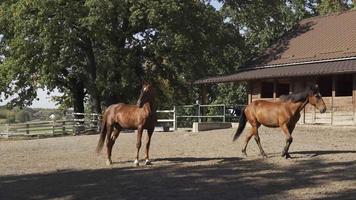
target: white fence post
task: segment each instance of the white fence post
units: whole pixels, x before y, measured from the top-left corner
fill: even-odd
[[[174,106],[173,109],[173,121],[174,119],[173,124],[173,129],[176,130],[177,130],[177,125],[176,110],[176,106]]]

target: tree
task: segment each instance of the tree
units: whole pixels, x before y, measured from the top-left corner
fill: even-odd
[[[348,9],[347,1],[341,0],[321,0],[317,8],[321,16],[322,15],[326,15],[331,13],[340,12],[344,11]]]
[[[7,55],[2,65],[2,75],[6,81],[2,83],[8,95],[16,93],[19,88],[25,90],[24,95],[20,95],[16,104],[29,104],[36,95],[35,91],[37,87],[57,88],[66,95],[57,100],[63,103],[73,103],[76,111],[83,111],[83,96],[88,96],[94,111],[101,112],[101,103],[108,105],[118,102],[133,102],[138,94],[141,79],[151,79],[158,84],[159,103],[169,102],[163,106],[168,106],[174,103],[182,103],[191,102],[194,97],[192,90],[192,82],[198,78],[213,74],[232,71],[236,65],[241,59],[244,42],[234,27],[223,23],[224,18],[210,6],[199,1],[187,1],[183,2],[174,0],[164,1],[142,0],[138,1],[122,0],[101,1],[95,0],[68,2],[57,0],[49,2],[37,0],[33,1],[21,0],[2,4],[1,9],[5,11],[1,19],[3,28],[8,27],[4,33],[2,53]]]
[[[64,107],[73,106],[76,112],[84,112],[84,103],[91,105],[91,110],[100,113],[103,105],[107,106],[118,102],[135,103],[140,87],[140,82],[146,78],[157,85],[157,103],[162,109],[177,104],[190,104],[205,93],[210,97],[203,100],[206,103],[223,101],[222,95],[226,93],[235,94],[227,97],[226,102],[238,103],[242,100],[233,96],[244,95],[243,85],[218,85],[204,89],[192,85],[195,80],[208,76],[233,73],[248,60],[255,56],[290,29],[301,19],[318,14],[315,5],[319,0],[287,0],[269,1],[265,0],[245,1],[240,0],[236,1],[225,0],[221,11],[217,11],[205,1],[190,0],[186,1],[170,0],[86,0],[71,1],[55,0],[50,1],[34,0],[5,0],[0,5],[0,29],[3,36],[0,40],[0,81],[0,90],[7,96],[18,94],[17,98],[12,101],[13,105],[29,105],[37,96],[36,89],[45,87],[51,90],[56,88],[65,95],[55,98]]]

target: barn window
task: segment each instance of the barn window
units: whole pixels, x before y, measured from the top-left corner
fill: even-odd
[[[289,91],[290,87],[288,83],[277,83],[276,92],[276,96],[279,97],[279,96],[289,94]]]
[[[352,88],[353,82],[352,75],[341,75],[336,78],[336,96],[352,96]]]
[[[332,95],[332,77],[330,76],[322,76],[324,77],[319,77],[317,82],[319,87],[319,90],[322,96],[325,97],[331,97]]]
[[[273,98],[273,82],[262,82],[261,93],[261,98]]]

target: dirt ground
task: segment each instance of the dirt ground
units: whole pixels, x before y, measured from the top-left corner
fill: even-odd
[[[293,134],[294,138],[290,151],[293,158],[287,160],[280,157],[281,151],[285,142],[280,130],[260,128],[261,143],[270,158],[264,159],[258,156],[258,147],[253,139],[246,150],[250,157],[244,158],[241,154],[241,148],[246,132],[241,136],[237,142],[232,143],[232,136],[234,129],[219,130],[197,133],[182,131],[166,133],[156,132],[153,136],[151,152],[153,166],[143,166],[143,160],[140,167],[132,167],[135,154],[135,133],[122,133],[113,149],[113,167],[105,166],[105,160],[102,154],[98,156],[95,152],[98,135],[74,136],[31,140],[11,141],[0,141],[0,199],[356,199],[356,128],[304,127],[298,126]]]

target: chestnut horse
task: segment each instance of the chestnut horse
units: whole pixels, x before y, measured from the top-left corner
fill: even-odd
[[[282,157],[291,158],[288,151],[293,139],[291,135],[297,122],[300,118],[300,113],[308,103],[317,108],[322,113],[326,112],[326,107],[319,91],[318,85],[312,85],[302,92],[288,95],[281,95],[279,101],[273,102],[262,100],[257,100],[252,102],[243,109],[238,128],[234,136],[233,141],[235,141],[240,135],[244,129],[247,121],[251,124],[251,131],[247,134],[242,151],[243,155],[247,157],[246,150],[248,143],[253,135],[261,153],[260,154],[264,157],[268,157],[267,156],[262,147],[260,142],[260,138],[258,134],[258,128],[262,125],[273,128],[280,127],[285,135],[286,143],[282,153]]]
[[[109,106],[105,111],[103,115],[102,128],[96,151],[99,153],[103,147],[106,138],[106,147],[107,165],[111,165],[112,163],[111,157],[112,149],[116,139],[119,135],[122,129],[137,129],[137,140],[136,144],[137,150],[136,158],[134,163],[137,167],[139,164],[139,151],[141,147],[141,142],[143,130],[146,129],[148,134],[146,142],[145,160],[145,164],[147,165],[151,164],[149,157],[149,151],[151,139],[157,121],[156,110],[154,105],[154,101],[155,91],[151,84],[144,82],[142,88],[140,96],[138,100],[137,105],[131,105],[120,103]]]

